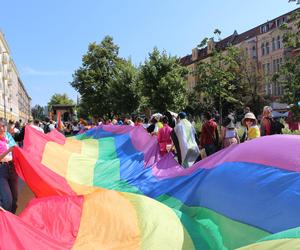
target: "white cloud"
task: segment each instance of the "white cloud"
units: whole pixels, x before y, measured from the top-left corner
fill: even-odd
[[[72,73],[72,72],[61,70],[37,70],[33,68],[29,67],[24,67],[22,71],[23,76],[24,75],[35,76],[62,76],[71,75]]]

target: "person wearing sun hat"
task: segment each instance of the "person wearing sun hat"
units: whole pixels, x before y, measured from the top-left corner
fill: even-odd
[[[246,140],[251,140],[260,137],[260,130],[258,126],[257,125],[257,120],[254,114],[250,112],[248,113],[246,113],[242,121],[243,126],[245,126],[247,130],[247,136]]]

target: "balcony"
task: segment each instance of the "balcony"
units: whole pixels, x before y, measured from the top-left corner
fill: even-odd
[[[9,62],[9,55],[5,52],[3,52],[2,55],[2,63],[4,64],[8,64]]]
[[[13,78],[9,78],[7,82],[8,87],[11,87],[13,82],[12,79]]]
[[[5,69],[3,72],[3,80],[8,80],[9,76],[8,78],[8,73]]]

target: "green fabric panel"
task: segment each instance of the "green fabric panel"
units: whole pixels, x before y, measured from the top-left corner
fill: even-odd
[[[132,186],[125,181],[123,180],[121,180],[115,183],[108,183],[106,184],[110,187],[106,187],[106,188],[122,192],[131,193],[140,194],[144,195],[134,186]],[[101,179],[100,185],[97,186],[103,186],[102,183],[103,182]]]
[[[296,227],[298,228],[294,228],[277,233],[266,237],[258,241],[259,242],[267,241],[271,240],[288,239],[296,238],[300,238],[300,227]]]
[[[196,220],[184,213],[178,210],[173,208],[173,211],[176,213],[188,234],[190,238],[191,238],[196,249],[203,250],[201,249],[208,250],[223,250],[227,249],[224,245],[223,243],[222,236],[221,236],[217,226],[210,220],[209,219],[203,220]]]
[[[182,211],[186,215],[198,222],[202,226],[198,227],[201,233],[205,237],[210,237],[210,241],[214,241],[216,245],[211,248],[213,246],[206,245],[206,247],[201,249],[222,249],[222,243],[224,245],[223,249],[233,249],[247,245],[251,244],[261,239],[270,235],[270,233],[243,223],[238,222],[228,218],[209,209],[201,207],[188,207],[183,204],[177,199],[166,195],[163,195],[157,198],[157,200],[163,203],[172,208]],[[189,227],[191,226],[183,220],[182,221],[192,238],[194,237],[195,232],[192,231],[196,230]]]
[[[90,137],[85,134],[87,133],[81,133],[83,134],[79,134],[73,137],[76,139],[79,140],[89,139]]]
[[[120,161],[118,157],[116,152],[115,141],[113,137],[108,137],[104,138],[98,139],[99,143],[99,157],[96,163],[94,170],[94,174],[93,185],[96,186],[112,189],[115,189],[116,183],[120,182]]]

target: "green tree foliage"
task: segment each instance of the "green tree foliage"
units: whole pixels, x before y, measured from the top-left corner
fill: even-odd
[[[259,114],[263,108],[263,106],[267,105],[267,101],[264,95],[263,86],[264,75],[258,70],[258,66],[256,60],[251,60],[246,50],[241,50],[239,58],[239,69],[242,85],[245,86],[246,93],[243,97],[243,102],[245,105],[250,107],[252,112]]]
[[[109,93],[112,103],[111,111],[115,114],[119,114],[132,113],[138,108],[139,102],[139,97],[137,87],[137,77],[138,73],[136,68],[132,65],[131,61],[121,60],[120,61],[117,66],[116,79],[112,83],[109,90]]]
[[[45,118],[45,112],[44,107],[43,107],[39,105],[35,105],[31,110],[32,115],[34,119],[44,120]]]
[[[142,97],[142,104],[155,111],[163,112],[167,110],[180,111],[185,107],[187,99],[186,91],[185,87],[186,83],[185,77],[187,70],[179,64],[179,58],[168,55],[164,52],[160,53],[161,52],[156,47],[149,55],[149,57],[140,68],[140,90]]]
[[[273,80],[279,82],[283,86],[284,92],[283,96],[282,101],[288,103],[292,108],[293,113],[300,118],[300,108],[298,104],[300,100],[300,58],[299,54],[300,46],[300,12],[298,9],[290,18],[288,22],[281,27],[285,32],[283,40],[286,53],[286,56],[283,64],[280,69],[279,73],[274,75]]]
[[[201,61],[197,67],[197,83],[196,81],[195,91],[200,92],[202,96],[202,104],[208,108],[206,109],[212,110],[215,108],[219,109],[221,115],[228,112],[228,109],[232,108],[237,109],[241,108],[244,104],[243,100],[249,89],[246,83],[242,80],[240,64],[240,50],[230,46],[224,51],[219,51],[214,49],[208,61],[206,62]]]
[[[90,116],[96,117],[110,115],[113,113],[121,113],[119,112],[130,113],[137,107],[137,97],[134,93],[134,87],[136,76],[136,70],[131,63],[118,57],[119,47],[113,43],[113,37],[107,36],[99,44],[93,43],[89,45],[87,53],[83,56],[82,65],[79,69],[75,71],[71,85],[81,94],[80,112]]]
[[[49,103],[48,101],[48,107],[50,111],[52,106],[52,105],[61,104],[69,105],[73,105],[74,103],[74,101],[68,97],[68,95],[64,93],[65,94],[61,94],[55,93],[50,99]]]
[[[84,111],[87,115],[97,116],[111,113],[111,99],[109,95],[109,89],[115,79],[116,70],[116,66],[119,60],[118,55],[119,47],[113,43],[113,38],[108,36],[102,40],[101,44],[91,43],[88,48],[88,52],[83,56],[82,65],[79,69],[75,71],[71,85],[73,87],[80,93]]]

